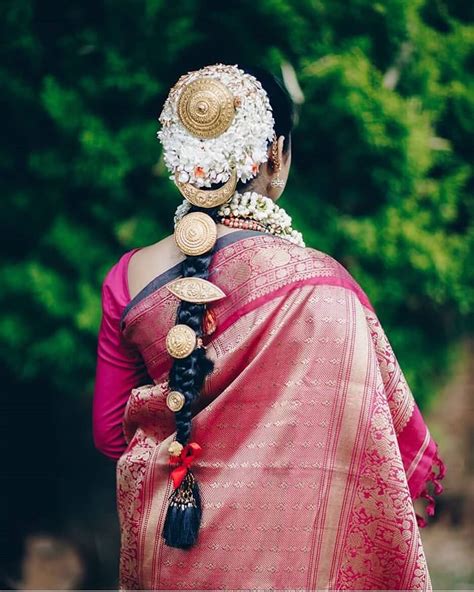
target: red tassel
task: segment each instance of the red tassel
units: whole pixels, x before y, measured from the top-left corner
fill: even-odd
[[[435,512],[435,504],[436,506],[435,498],[428,492],[428,484],[431,482],[434,486],[434,494],[438,495],[442,493],[444,489],[442,484],[439,482],[445,477],[446,471],[446,467],[439,455],[437,447],[433,461],[433,466],[438,467],[438,473],[432,470],[426,482],[426,486],[419,496],[427,500],[428,502],[425,511],[428,516],[434,516]],[[418,514],[416,514],[417,523],[420,528],[424,528],[427,524],[427,522],[423,517]]]
[[[191,442],[184,447],[179,457],[174,457],[170,458],[170,463],[178,462],[180,463],[171,473],[171,475],[175,489],[179,487],[188,472],[191,465],[200,455],[202,451],[202,447],[196,442]]]
[[[214,333],[217,327],[217,321],[215,313],[212,309],[207,309],[203,318],[203,330],[204,334],[208,336]]]

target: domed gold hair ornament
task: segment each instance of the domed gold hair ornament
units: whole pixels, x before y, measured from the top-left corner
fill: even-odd
[[[189,302],[200,304],[210,303],[220,299],[226,296],[224,292],[219,287],[204,279],[192,277],[187,277],[174,280],[165,285],[170,292],[180,299]]]
[[[215,138],[219,136],[229,128],[235,116],[235,102],[233,94],[224,84],[214,78],[202,77],[188,84],[183,90],[179,99],[177,109],[179,118],[184,127],[192,134],[202,139]]]
[[[171,411],[176,412],[180,411],[183,407],[185,403],[185,397],[181,392],[173,390],[169,392],[167,396],[166,401],[167,406]]]
[[[229,201],[235,191],[238,181],[236,169],[233,167],[230,177],[224,185],[216,189],[201,189],[197,188],[190,183],[184,183],[179,181],[179,172],[175,176],[175,182],[180,192],[188,201],[194,205],[205,208],[212,208],[217,207]]]
[[[197,336],[194,330],[186,324],[177,324],[170,329],[166,338],[166,348],[170,356],[177,358],[184,358],[190,355],[194,350],[197,344]]]
[[[176,243],[180,250],[187,255],[196,256],[202,255],[211,249],[217,240],[217,228],[213,219],[208,215],[202,212],[192,212],[183,217],[176,226],[174,235]]]

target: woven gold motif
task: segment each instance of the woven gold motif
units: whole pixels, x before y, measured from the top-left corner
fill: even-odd
[[[191,354],[196,347],[197,339],[196,334],[192,328],[183,324],[177,324],[171,328],[166,337],[166,348],[170,356],[177,358],[184,358]]]
[[[188,183],[183,183],[178,180],[178,172],[175,177],[175,182],[182,195],[191,203],[197,206],[205,208],[210,208],[217,207],[229,201],[235,192],[238,180],[236,170],[232,168],[231,176],[225,184],[219,188],[215,189],[199,189]]]
[[[185,403],[185,398],[183,394],[178,391],[170,391],[166,398],[166,402],[167,406],[171,411],[176,412],[180,411],[183,407]]]
[[[166,286],[168,290],[180,299],[189,302],[202,304],[215,301],[225,297],[225,293],[220,288],[208,281],[200,278],[186,277],[171,281]]]
[[[215,138],[219,136],[229,128],[235,116],[234,98],[230,90],[221,82],[213,78],[203,77],[188,84],[181,94],[178,104],[178,115],[182,124],[192,134],[202,139]]]
[[[213,218],[202,212],[192,212],[181,219],[176,226],[174,235],[177,245],[184,254],[194,256],[201,255],[211,249],[215,243],[217,238],[217,228]]]

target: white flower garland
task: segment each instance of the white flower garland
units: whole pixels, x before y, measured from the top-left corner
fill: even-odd
[[[305,246],[302,233],[292,228],[292,219],[283,208],[279,206],[270,198],[252,191],[241,194],[236,191],[230,201],[222,205],[218,210],[218,217],[227,217],[239,219],[253,220],[263,226],[266,232],[285,239],[304,248]],[[178,207],[175,213],[174,220],[174,225],[189,212],[192,206],[190,202],[184,200]]]
[[[261,84],[254,76],[246,73],[235,65],[215,64],[182,76],[170,92],[159,119],[162,126],[157,135],[163,146],[164,160],[173,181],[177,172],[180,182],[190,183],[197,187],[211,187],[211,184],[222,183],[230,178],[231,170],[235,166],[238,179],[246,182],[258,174],[260,165],[268,160],[268,143],[272,140],[274,133],[274,120],[268,96]],[[181,123],[178,113],[179,98],[186,85],[200,77],[210,77],[219,80],[230,90],[238,101],[234,118],[228,129],[217,138],[201,139],[191,134]]]

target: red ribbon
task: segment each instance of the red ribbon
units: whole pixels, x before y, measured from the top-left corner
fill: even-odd
[[[180,457],[170,459],[170,463],[179,462],[179,466],[172,471],[171,475],[175,490],[181,484],[188,471],[188,470],[191,465],[200,455],[202,451],[202,447],[195,442],[191,442],[184,447],[179,456]]]

